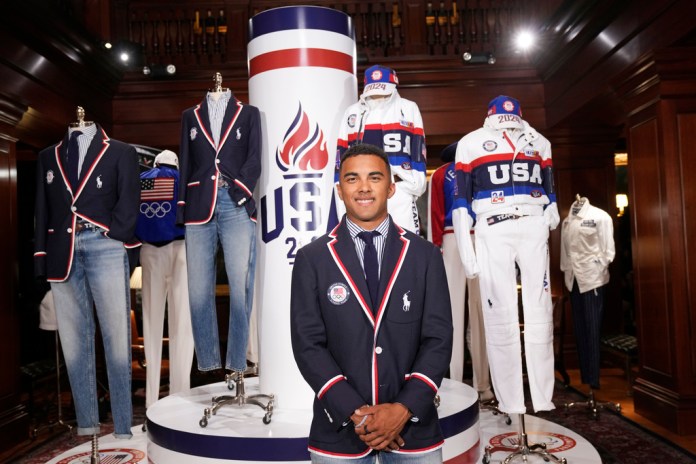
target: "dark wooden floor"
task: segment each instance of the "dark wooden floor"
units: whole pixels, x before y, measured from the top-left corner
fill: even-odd
[[[665,428],[635,413],[634,410],[633,398],[629,395],[628,382],[623,369],[618,368],[602,368],[600,379],[601,389],[594,392],[596,401],[619,403],[621,406],[621,412],[627,418],[639,424],[649,430],[656,433],[679,446],[691,452],[696,454],[696,435],[689,435],[681,436],[671,432]],[[579,391],[585,394],[589,394],[589,387],[580,383],[580,374],[578,369],[571,369],[567,371],[571,380],[570,385]],[[560,408],[563,405],[555,405]]]

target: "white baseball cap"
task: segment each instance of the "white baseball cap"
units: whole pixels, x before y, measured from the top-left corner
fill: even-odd
[[[177,155],[173,152],[169,150],[164,150],[156,156],[154,162],[155,166],[162,164],[172,165],[178,167],[178,159]]]

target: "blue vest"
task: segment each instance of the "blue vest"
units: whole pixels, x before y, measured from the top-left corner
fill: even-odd
[[[168,242],[183,237],[185,232],[184,227],[175,225],[178,194],[179,174],[178,170],[167,166],[160,166],[141,173],[140,177],[141,195],[140,209],[135,233],[139,240],[148,243],[157,243]]]

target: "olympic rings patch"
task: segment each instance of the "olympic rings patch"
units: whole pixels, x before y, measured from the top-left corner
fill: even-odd
[[[327,296],[330,302],[336,305],[341,305],[345,303],[348,299],[350,295],[350,291],[346,285],[342,283],[335,283],[330,286],[327,292]]]
[[[153,202],[151,203],[141,203],[140,208],[140,213],[144,215],[149,219],[154,217],[161,218],[171,211],[172,207],[171,202]]]

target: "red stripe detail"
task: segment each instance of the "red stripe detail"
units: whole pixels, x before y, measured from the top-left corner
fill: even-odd
[[[87,181],[91,176],[97,165],[106,152],[110,145],[108,142],[109,138],[107,137],[105,132],[102,131],[103,137],[104,137],[102,141],[103,147],[101,151],[94,160],[89,169],[85,172],[84,165],[82,171],[84,173],[77,192],[74,197],[75,202],[82,192],[85,186]]]
[[[393,451],[394,453],[401,454],[413,454],[430,452],[442,447],[445,444],[444,440],[431,446],[417,449],[401,449],[397,451]]]
[[[316,447],[308,446],[308,450],[322,455],[331,456],[351,458],[358,458],[366,456],[372,451],[369,447],[365,452],[356,454],[339,453],[322,450]]]
[[[410,132],[416,135],[424,135],[424,131],[423,128],[413,126],[409,127],[398,123],[394,123],[390,124],[369,124],[365,126],[365,131],[372,130],[383,130],[381,131],[389,130],[393,131],[400,130]]]
[[[47,254],[48,253],[41,251],[43,252],[38,252],[34,253],[34,256],[37,257],[46,256]]]
[[[372,313],[367,304],[365,299],[357,287],[354,281],[350,275],[342,262],[338,256],[334,246],[336,239],[335,239],[327,244],[330,250],[330,252],[343,274],[348,281],[350,286],[356,295],[360,302],[364,312],[372,323],[373,327],[375,326],[375,322],[374,317]]]
[[[236,179],[235,178],[234,182],[247,193],[248,196],[252,196],[252,192],[240,181]]]
[[[278,50],[262,54],[250,60],[249,64],[250,74],[250,78],[267,71],[283,68],[298,67],[306,67],[304,66],[331,68],[353,74],[353,58],[349,55],[344,53],[331,50],[312,48],[297,48],[292,49]]]
[[[471,165],[465,163],[459,162],[458,161],[455,165],[455,170],[458,171],[462,171],[467,173],[471,173]]]
[[[199,113],[200,107],[202,105],[198,104],[194,110],[194,115],[196,118],[198,122],[199,127],[208,141],[210,145],[214,148],[215,148],[214,140],[210,134],[209,134],[204,125],[200,117]]]
[[[553,166],[552,159],[550,158],[546,159],[542,159],[541,161],[541,165],[542,169],[548,168],[552,168]]]
[[[437,387],[432,380],[422,374],[416,373],[412,373],[409,380],[415,379],[419,379],[420,380],[427,385],[436,392],[438,391]]]
[[[483,156],[476,159],[472,161],[470,165],[472,169],[485,164],[490,163],[499,163],[504,162],[511,163],[513,159],[514,155],[511,151],[510,153],[505,153]],[[457,163],[457,168],[460,163]]]
[[[322,387],[322,388],[317,396],[320,399],[324,396],[327,391],[337,383],[346,379],[342,376],[338,376]]]

